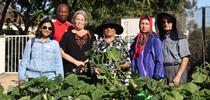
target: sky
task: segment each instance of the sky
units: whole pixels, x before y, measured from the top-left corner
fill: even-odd
[[[210,0],[197,0],[197,4],[196,5],[198,9],[195,11],[195,22],[197,23],[198,27],[201,27],[202,25],[202,11],[201,7],[206,7],[206,21],[205,22],[206,26],[210,26],[210,18],[209,20],[210,16]]]
[[[197,0],[197,6],[198,8],[208,6],[210,6],[210,0]]]

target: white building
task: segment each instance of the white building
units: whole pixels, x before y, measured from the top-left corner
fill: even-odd
[[[126,42],[131,43],[133,39],[133,37],[134,39],[136,35],[140,32],[139,27],[139,20],[141,19],[137,18],[122,18],[121,20],[121,24],[124,29],[123,35],[122,33],[121,35],[122,37]],[[155,18],[153,18],[153,28],[152,28],[154,32],[156,32],[155,29],[155,24],[154,26],[155,21]]]

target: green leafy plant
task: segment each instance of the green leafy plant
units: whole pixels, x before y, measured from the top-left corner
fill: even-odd
[[[64,79],[60,76],[56,77],[55,80],[49,80],[45,77],[35,78],[37,79],[31,79],[16,87],[11,88],[7,94],[7,95],[3,94],[3,89],[0,85],[0,97],[6,100],[20,99],[21,100],[80,100],[108,100],[112,99],[117,100],[209,100],[210,98],[210,76],[209,78],[210,72],[210,64],[206,63],[200,66],[197,66],[195,71],[192,75],[192,80],[179,86],[170,86],[165,84],[163,79],[159,81],[147,78],[141,77],[133,73],[131,76],[132,78],[128,86],[122,84],[120,80],[117,76],[112,74],[110,69],[109,69],[103,63],[99,63],[100,61],[104,61],[108,58],[114,60],[112,59],[118,60],[117,55],[113,56],[112,54],[108,57],[109,54],[103,54],[104,58],[100,55],[95,54],[94,56],[101,56],[91,60],[95,62],[90,61],[98,65],[102,68],[107,68],[107,70],[97,76],[98,79],[92,83],[87,82],[87,77],[84,77],[85,75],[70,74],[66,77]],[[107,52],[112,53],[118,54],[113,50]],[[121,69],[117,70],[120,72]],[[97,64],[95,61],[98,61]]]
[[[125,99],[126,96],[129,97],[129,95],[127,87],[123,84],[121,79],[124,78],[129,75],[128,71],[123,71],[120,66],[120,62],[122,58],[122,57],[119,50],[114,47],[112,47],[106,50],[106,52],[100,53],[95,52],[95,48],[96,49],[93,45],[93,48],[85,54],[91,56],[90,63],[90,68],[94,69],[96,67],[100,68],[101,70],[99,74],[96,74],[97,79],[97,83],[99,83],[105,86],[105,87],[109,92],[107,95],[111,96],[113,98],[118,98]],[[108,67],[107,62],[112,61],[114,64],[114,68],[111,68],[111,66],[109,66]]]
[[[151,100],[181,100],[185,99],[190,100],[206,100],[210,99],[210,77],[209,78],[210,69],[209,71],[210,66],[207,62],[206,64],[199,66],[195,67],[197,68],[195,72],[192,75],[192,80],[177,87],[175,86],[170,86],[165,84],[163,80],[158,81],[151,79],[139,77],[135,77],[137,76],[133,74],[131,82],[128,88],[130,92],[129,92],[133,97],[133,99],[138,98],[144,98],[143,100],[150,96],[152,96]],[[141,93],[145,94],[143,96],[139,96],[140,92]]]
[[[2,86],[0,84],[0,98],[4,98],[4,100],[10,100],[12,99],[8,96],[7,96],[4,94],[3,93],[4,90]]]

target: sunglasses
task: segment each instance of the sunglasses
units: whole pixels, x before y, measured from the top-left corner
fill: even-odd
[[[108,26],[104,27],[104,29],[111,28],[111,29],[115,29],[115,27],[113,26]]]
[[[172,23],[172,21],[168,20],[163,20],[162,23]]]
[[[51,31],[54,29],[51,27],[43,26],[42,29],[46,30],[47,29]]]

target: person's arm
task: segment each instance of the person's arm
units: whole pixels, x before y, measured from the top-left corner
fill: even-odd
[[[32,52],[31,49],[31,38],[27,43],[25,47],[23,55],[22,60],[19,66],[18,70],[19,80],[25,80],[26,77],[25,76],[27,66],[31,65],[30,64],[30,53]]]
[[[71,34],[73,33],[67,32],[65,33],[64,34],[60,42],[61,54],[62,58],[63,58],[69,62],[74,64],[78,67],[82,67],[85,66],[85,63],[81,61],[79,61],[74,58],[70,55],[65,52],[66,48],[68,45],[66,45],[72,41],[68,41],[72,39],[72,38]]]
[[[163,61],[164,57],[163,56],[163,52],[162,43],[160,39],[159,38],[155,38],[153,42],[152,53],[154,56],[155,69],[154,70],[154,77],[152,78],[159,80],[163,78],[164,78],[165,72],[164,73]]]
[[[187,68],[189,60],[189,57],[185,57],[181,59],[183,60],[182,61],[180,65],[177,73],[173,80],[174,85],[176,86],[180,84],[180,80],[181,80],[183,74]]]
[[[55,41],[55,49],[54,47],[55,51],[56,55],[55,53],[56,57],[55,64],[56,69],[55,67],[56,76],[61,75],[63,78],[64,76],[64,72],[62,59],[61,54],[60,47],[57,41]]]
[[[187,70],[187,68],[189,60],[190,53],[188,41],[187,39],[180,39],[178,43],[178,47],[179,47],[178,51],[180,56],[182,59],[182,61],[176,74],[176,75],[172,81],[173,81],[174,85],[179,85],[180,83],[180,81],[182,78],[183,73]]]
[[[123,47],[121,48],[123,48],[121,53],[124,55],[122,55],[124,63],[120,64],[120,66],[123,70],[124,69],[130,68],[130,58],[128,57],[130,57],[127,43],[123,40],[122,41],[123,46],[122,44]]]
[[[63,49],[61,47],[61,54],[64,59],[74,64],[78,67],[80,67],[80,68],[85,66],[85,63],[83,61],[79,61],[75,59],[71,56],[65,53]]]

